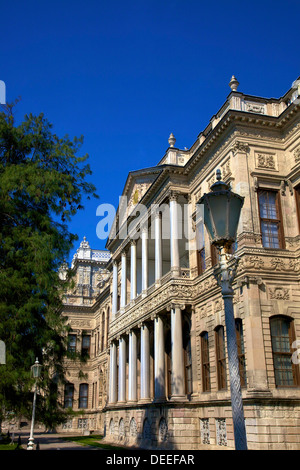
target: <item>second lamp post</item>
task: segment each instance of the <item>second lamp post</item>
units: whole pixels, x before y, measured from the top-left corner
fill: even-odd
[[[203,195],[199,202],[204,205],[204,222],[212,243],[219,249],[220,257],[220,263],[215,269],[214,274],[221,289],[224,303],[228,358],[230,379],[231,401],[235,443],[236,450],[247,450],[247,443],[245,423],[241,389],[238,354],[233,306],[233,290],[232,285],[239,259],[227,253],[236,239],[238,223],[242,206],[244,202],[244,198],[237,194],[233,193],[228,185],[221,181],[221,172],[217,169],[217,182],[211,186],[211,192]]]

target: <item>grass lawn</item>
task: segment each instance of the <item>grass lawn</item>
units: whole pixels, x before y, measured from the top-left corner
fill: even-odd
[[[102,443],[101,442],[104,436],[100,435],[94,435],[92,434],[88,436],[67,436],[62,438],[67,441],[76,442],[83,445],[87,445],[101,448],[105,450],[126,450],[126,448],[124,447],[118,447]]]
[[[23,450],[23,449],[18,447],[18,443],[16,441],[17,440],[15,437],[15,442],[12,445],[11,442],[11,438],[6,436],[2,436],[3,438],[0,442],[0,451],[3,450]]]

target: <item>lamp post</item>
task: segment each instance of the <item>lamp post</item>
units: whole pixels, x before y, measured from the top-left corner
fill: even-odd
[[[33,436],[34,430],[35,412],[36,406],[37,386],[37,380],[40,376],[41,369],[42,367],[39,363],[38,359],[37,357],[35,363],[31,368],[31,373],[35,380],[34,396],[33,403],[32,417],[31,426],[30,436],[28,441],[27,450],[33,450],[34,440]]]
[[[228,185],[221,181],[221,172],[217,169],[217,182],[211,186],[211,192],[203,195],[199,202],[204,205],[204,222],[212,242],[219,249],[220,257],[220,263],[215,269],[214,274],[221,289],[224,303],[226,332],[227,338],[227,347],[229,367],[232,412],[234,431],[235,446],[236,450],[247,450],[247,442],[241,388],[239,368],[239,364],[234,315],[233,308],[233,291],[232,284],[234,280],[239,259],[228,253],[229,249],[236,240],[237,229],[241,210],[244,202],[244,198],[237,194],[233,193]]]

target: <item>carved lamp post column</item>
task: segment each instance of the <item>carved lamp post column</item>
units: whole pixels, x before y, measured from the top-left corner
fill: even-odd
[[[38,358],[36,358],[35,364],[31,367],[32,375],[35,380],[34,396],[33,403],[32,417],[31,426],[30,436],[28,441],[27,450],[33,450],[34,442],[34,436],[33,438],[34,432],[35,412],[36,407],[37,387],[37,381],[40,376],[42,366],[39,363]]]
[[[228,250],[234,242],[236,238],[237,230],[241,209],[245,199],[239,195],[232,192],[227,184],[221,181],[221,172],[217,169],[217,182],[211,186],[211,192],[203,195],[199,202],[204,205],[204,223],[211,239],[212,243],[218,247],[220,254],[220,263],[215,269],[214,274],[222,291],[222,295],[224,303],[226,331],[227,335],[227,346],[230,378],[231,400],[232,411],[234,430],[235,446],[236,450],[247,450],[247,442],[244,415],[239,370],[239,365],[234,316],[233,307],[233,290],[232,285],[235,275],[238,262],[238,258],[228,254]]]

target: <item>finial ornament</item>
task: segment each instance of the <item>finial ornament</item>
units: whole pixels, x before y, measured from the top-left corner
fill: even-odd
[[[237,91],[237,89],[239,85],[239,83],[235,76],[233,75],[229,84],[230,87],[232,91]]]
[[[171,133],[169,138],[168,140],[170,147],[174,147],[176,140],[173,134],[174,133]]]

